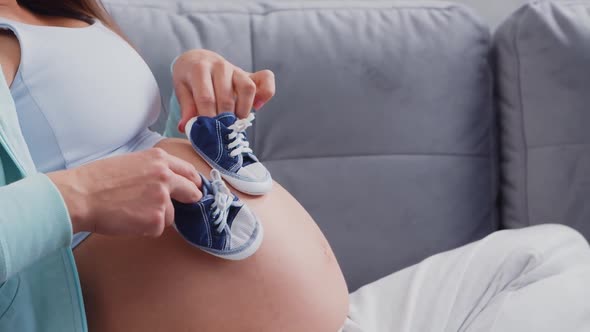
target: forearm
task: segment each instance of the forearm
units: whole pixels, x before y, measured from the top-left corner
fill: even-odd
[[[0,188],[0,283],[4,281],[44,256],[70,245],[72,238],[72,226],[67,208],[58,190],[48,177],[43,174],[36,174],[25,179]]]

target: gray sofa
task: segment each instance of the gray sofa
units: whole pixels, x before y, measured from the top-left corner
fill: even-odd
[[[523,8],[499,28],[495,39],[476,13],[462,5],[436,1],[344,1],[254,2],[107,0],[106,6],[154,71],[166,102],[172,93],[169,65],[174,57],[187,49],[206,48],[217,52],[247,71],[269,68],[276,73],[278,94],[260,113],[250,135],[256,152],[270,169],[275,179],[288,189],[313,216],[333,246],[351,290],[417,262],[430,255],[469,243],[501,228],[549,222],[570,224],[590,236],[590,23],[590,1],[569,1],[553,4],[540,1]],[[155,128],[164,131],[168,116],[172,125],[179,115],[165,113]],[[179,135],[171,124],[168,134]]]

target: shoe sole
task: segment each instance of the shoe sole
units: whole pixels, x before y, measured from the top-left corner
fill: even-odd
[[[184,236],[177,228],[175,222],[173,225],[174,228],[181,237],[189,244],[194,247],[199,249],[204,252],[213,256],[227,260],[237,261],[246,259],[254,254],[258,250],[262,243],[264,235],[264,229],[262,225],[258,219],[258,231],[256,237],[249,247],[241,251],[234,254],[221,254],[211,251],[206,248],[193,243]]]
[[[245,181],[231,177],[231,176],[221,173],[222,178],[237,190],[241,192],[249,195],[258,196],[264,195],[270,192],[272,187],[273,182],[271,177],[269,181],[261,182],[253,182]],[[215,166],[210,165],[211,167]]]

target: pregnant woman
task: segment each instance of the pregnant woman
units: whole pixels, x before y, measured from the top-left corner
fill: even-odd
[[[254,257],[245,261],[231,262],[214,258],[187,244],[170,226],[173,213],[170,197],[189,203],[201,199],[199,172],[208,176],[211,169],[196,154],[187,140],[166,139],[146,128],[156,121],[162,105],[156,81],[146,64],[130,45],[118,35],[99,5],[90,1],[28,1],[0,0],[0,9],[0,57],[3,71],[14,99],[20,126],[36,168],[49,176],[59,189],[68,208],[74,232],[74,249],[90,331],[336,331],[342,326],[347,312],[347,289],[338,264],[325,238],[305,210],[279,185],[262,198],[240,197],[259,217],[264,224],[265,241]],[[239,117],[246,117],[252,107],[260,108],[274,95],[274,78],[271,72],[246,73],[212,52],[200,50],[183,54],[175,63],[173,76],[176,92],[185,116],[178,127],[183,128],[189,117],[235,111]],[[77,245],[85,236],[84,230],[94,233]]]
[[[0,188],[0,331],[171,331],[336,332],[345,324],[344,332],[363,331],[486,331],[495,326],[500,331],[525,331],[531,325],[512,319],[553,309],[546,300],[557,294],[568,303],[581,303],[589,296],[587,287],[571,292],[544,292],[542,287],[528,293],[520,290],[550,278],[558,285],[572,279],[569,270],[586,271],[572,281],[587,279],[590,259],[587,243],[574,231],[561,227],[506,232],[453,252],[440,255],[354,293],[351,306],[342,273],[326,239],[304,209],[277,183],[266,197],[239,196],[261,219],[265,232],[263,244],[253,257],[236,262],[218,259],[187,244],[170,226],[174,215],[171,197],[186,204],[201,199],[199,173],[209,174],[210,168],[195,154],[187,140],[166,139],[148,129],[157,119],[162,104],[156,82],[147,65],[125,40],[99,3],[92,0],[64,1],[0,0],[0,162],[0,183],[12,183]],[[192,50],[180,56],[173,67],[174,89],[182,110],[181,128],[195,115],[213,116],[223,112],[235,112],[241,119],[273,98],[274,80],[271,72],[246,73],[210,51]],[[559,315],[537,314],[536,318],[559,317],[540,325],[550,331],[558,321],[562,331],[576,331],[567,327],[588,328],[588,308],[582,305]],[[516,304],[528,297],[533,308]],[[75,265],[69,247],[72,243]]]

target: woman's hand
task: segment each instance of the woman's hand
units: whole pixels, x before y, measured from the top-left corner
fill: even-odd
[[[274,74],[268,70],[264,70],[253,73],[249,73],[233,65],[218,54],[205,50],[192,50],[181,55],[177,60],[173,69],[173,77],[175,92],[181,108],[181,120],[179,124],[179,130],[183,133],[186,122],[196,116],[214,116],[221,113],[228,112],[235,113],[238,118],[246,118],[252,108],[259,110],[275,95],[275,85]]]
[[[181,159],[171,156],[161,149],[155,148],[145,151],[101,160],[73,169],[48,174],[49,178],[54,182],[64,199],[71,216],[74,232],[86,231],[109,235],[152,236],[156,237],[161,235],[165,227],[173,224],[174,212],[171,198],[184,203],[196,202],[203,196],[198,188],[201,184],[201,178],[193,165]]]

